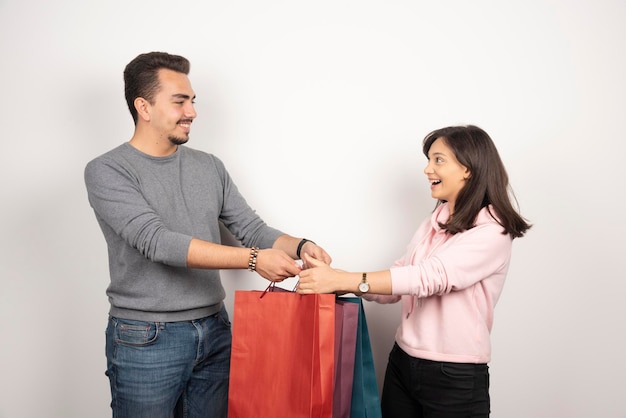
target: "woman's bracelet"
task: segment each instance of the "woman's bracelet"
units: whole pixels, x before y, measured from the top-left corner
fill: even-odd
[[[248,269],[251,273],[256,271],[256,267],[258,252],[258,247],[252,247],[250,250],[250,254],[249,258]]]
[[[296,254],[298,259],[302,258],[301,257],[301,252],[302,248],[306,242],[310,242],[314,244],[315,244],[314,242],[308,239],[304,238],[299,242],[299,243],[297,247]]]

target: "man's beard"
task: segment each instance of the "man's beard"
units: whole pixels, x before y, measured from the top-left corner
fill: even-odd
[[[184,138],[171,135],[171,136],[168,137],[169,141],[174,145],[182,145],[188,142],[189,138],[188,137]]]

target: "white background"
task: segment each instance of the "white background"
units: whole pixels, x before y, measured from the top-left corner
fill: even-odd
[[[105,376],[104,335],[108,306],[105,291],[108,281],[106,246],[86,197],[82,172],[87,161],[129,139],[134,128],[123,98],[122,69],[137,54],[157,49],[186,56],[192,63],[190,78],[198,98],[190,145],[221,157],[246,198],[268,223],[294,235],[311,238],[331,252],[336,267],[356,271],[385,269],[400,256],[413,232],[434,207],[425,177],[421,140],[430,130],[453,124],[477,123],[492,136],[508,169],[523,214],[535,225],[525,238],[516,241],[510,273],[495,315],[492,368],[492,417],[626,417],[624,269],[624,121],[626,106],[626,4],[623,0],[427,1],[374,0],[260,1],[159,1],[0,0],[1,233],[0,243],[0,417],[93,418],[110,416],[108,381]],[[398,319],[398,306],[366,305],[378,376],[382,376]],[[244,271],[223,273],[230,312],[235,289],[262,288],[267,282]]]

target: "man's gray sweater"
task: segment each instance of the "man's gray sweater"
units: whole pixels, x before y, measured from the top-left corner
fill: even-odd
[[[107,293],[111,305],[110,314],[119,318],[161,322],[190,320],[212,315],[221,309],[225,295],[218,270],[186,268],[187,253],[192,237],[220,244],[219,222],[223,223],[238,240],[248,247],[269,248],[282,232],[268,226],[249,206],[241,195],[220,160],[213,155],[180,145],[175,153],[166,157],[153,157],[140,152],[127,142],[87,163],[85,174],[88,197],[107,243],[111,281]]]

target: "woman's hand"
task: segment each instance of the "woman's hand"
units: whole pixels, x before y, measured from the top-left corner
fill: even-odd
[[[353,291],[349,289],[349,285],[351,273],[332,268],[327,264],[321,261],[311,257],[306,252],[303,256],[303,261],[309,267],[299,273],[299,283],[295,291],[301,294],[326,293],[334,293],[338,292],[345,293],[349,293]],[[356,290],[356,283],[354,287]]]

